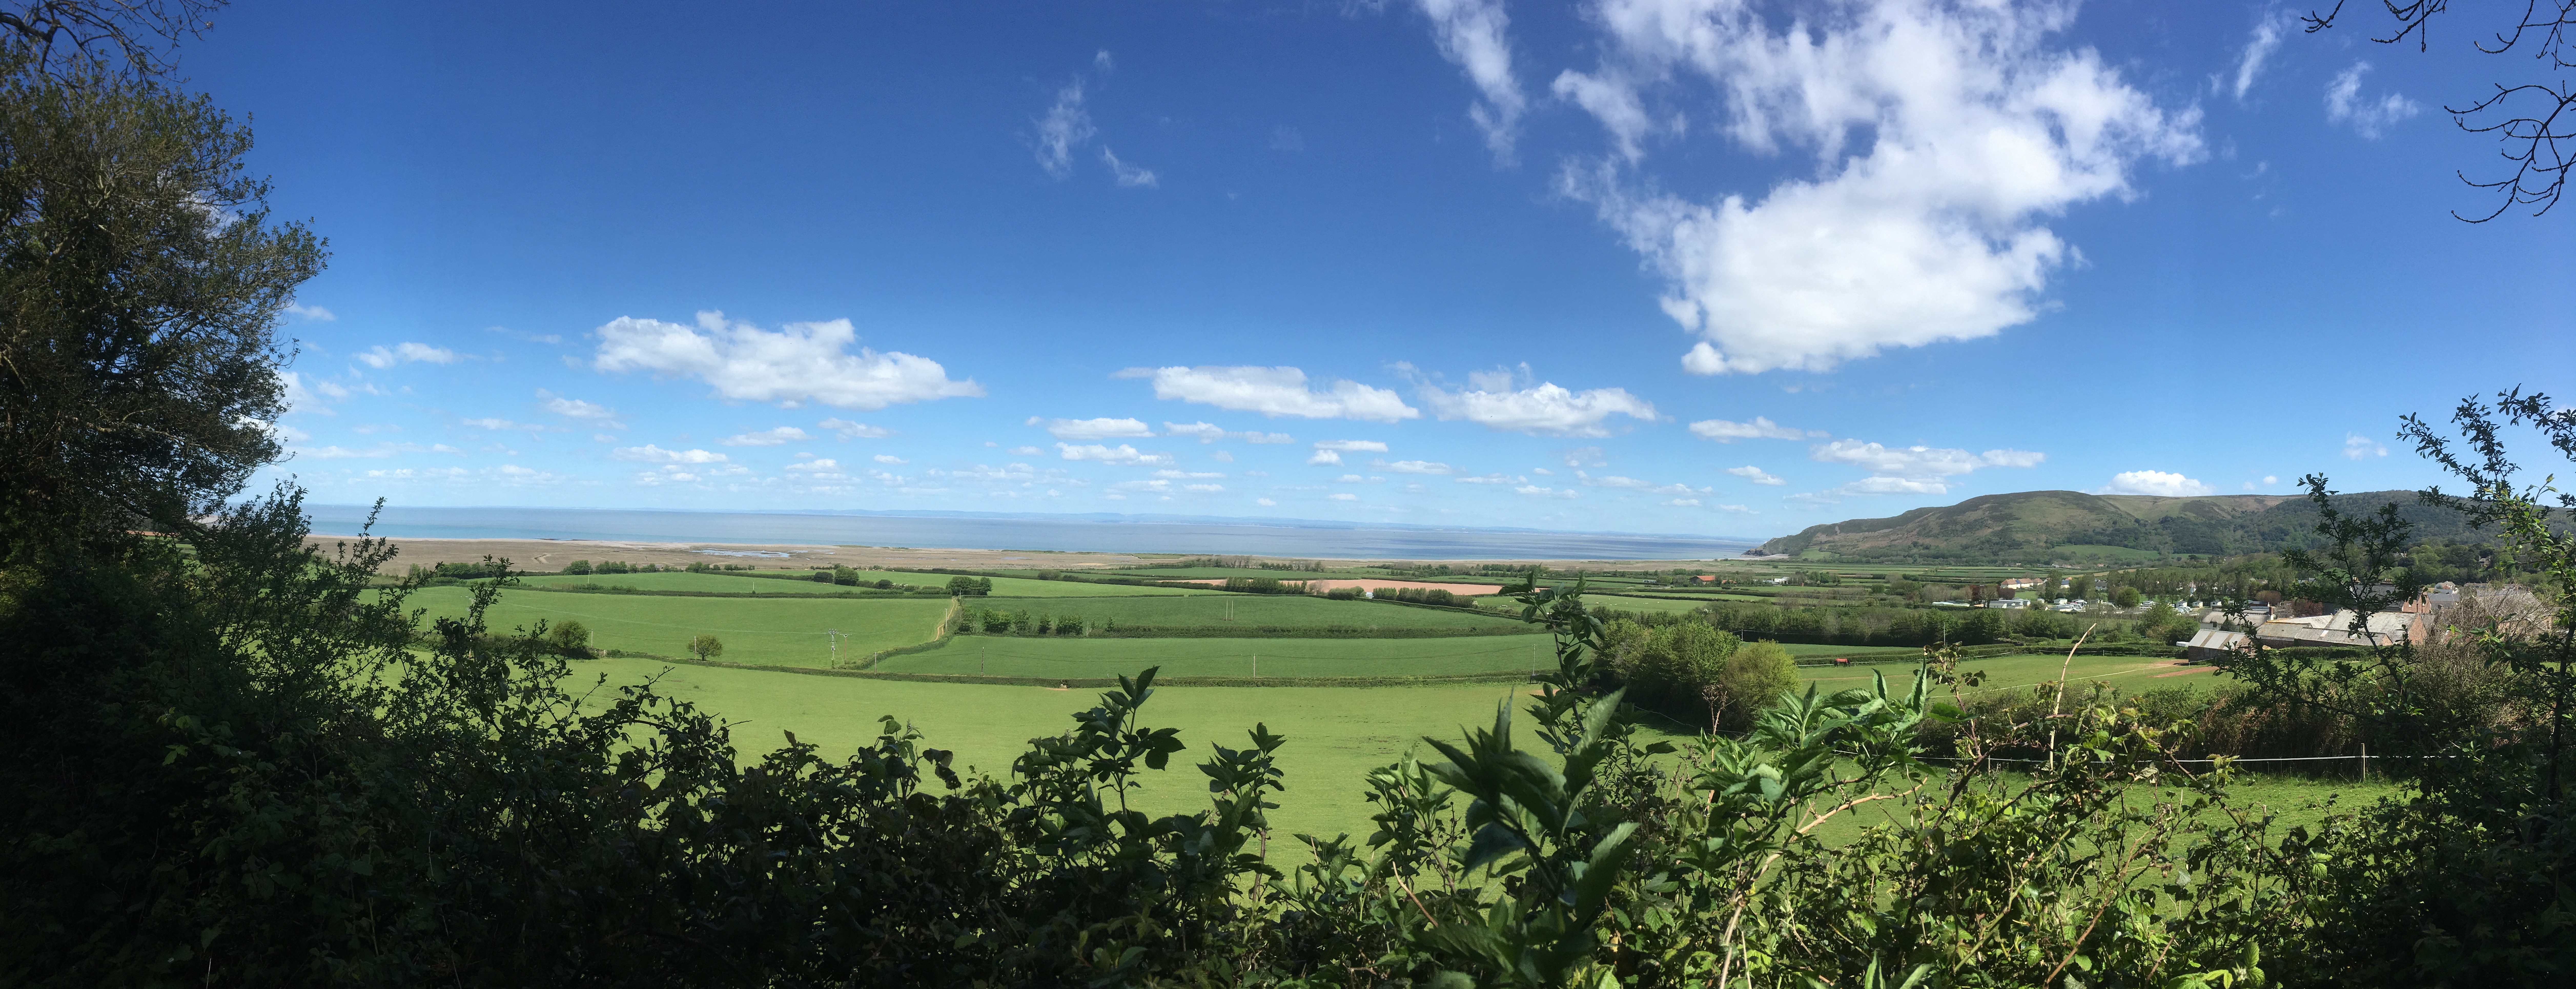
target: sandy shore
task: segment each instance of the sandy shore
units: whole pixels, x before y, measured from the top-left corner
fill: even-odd
[[[755,545],[724,543],[674,543],[592,540],[396,538],[392,540],[399,552],[392,569],[446,562],[479,562],[487,556],[508,560],[515,570],[556,571],[573,561],[647,563],[669,566],[701,562],[750,565],[763,569],[784,568],[807,569],[817,564],[859,567],[979,569],[1082,569],[1136,566],[1144,560],[1127,554],[797,545]],[[310,541],[325,552],[350,537],[316,536]]]

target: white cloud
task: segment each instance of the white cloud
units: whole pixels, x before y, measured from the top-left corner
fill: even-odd
[[[1813,431],[1781,426],[1765,417],[1759,416],[1747,424],[1720,419],[1703,420],[1691,423],[1688,429],[1695,435],[1725,444],[1739,439],[1759,438],[1797,440],[1811,438],[1824,438],[1830,434],[1822,430]]]
[[[289,304],[284,311],[311,322],[335,322],[338,316],[330,310],[321,306],[306,306],[298,304]]]
[[[1181,424],[1165,421],[1166,436],[1189,436],[1198,438],[1202,443],[1212,443],[1227,436],[1227,431],[1213,424],[1202,421],[1189,424]]]
[[[1666,507],[1697,507],[1702,503],[1697,499],[1673,499],[1659,503]]]
[[[1483,98],[1469,109],[1469,117],[1483,133],[1497,164],[1512,162],[1517,125],[1527,102],[1512,74],[1510,45],[1507,35],[1509,20],[1500,0],[1416,0],[1421,10],[1431,21],[1434,39],[1443,58],[1459,66]]]
[[[1726,473],[1747,479],[1756,484],[1776,486],[1786,484],[1785,480],[1775,475],[1770,474],[1753,465],[1746,465],[1741,467],[1727,468]]]
[[[459,359],[455,351],[416,342],[402,342],[390,348],[380,345],[354,355],[357,360],[377,369],[389,368],[403,362],[422,362],[438,364],[450,364]]]
[[[1231,452],[1223,450],[1219,450],[1211,454],[1211,458],[1220,462],[1227,463],[1232,463],[1235,459]]]
[[[2270,12],[2257,24],[2239,58],[2232,82],[2232,91],[2235,99],[2243,101],[2263,69],[2268,58],[2280,45],[2296,21],[2287,10],[2275,10]]]
[[[1608,475],[1596,478],[1588,476],[1578,470],[1577,475],[1581,483],[1589,486],[1641,490],[1654,487],[1653,482],[1617,475]]]
[[[1693,100],[1701,84],[1715,90],[1712,104],[1696,114],[1754,154],[1806,148],[1821,168],[1817,177],[1784,180],[1756,199],[1734,194],[1706,202],[1679,197],[1617,158],[1567,167],[1560,189],[1585,200],[1669,281],[1662,307],[1700,338],[1682,362],[1694,374],[1824,369],[1889,348],[1986,337],[2037,316],[2050,273],[2076,254],[2039,221],[2083,202],[2133,195],[2129,175],[2144,160],[2190,163],[2202,155],[2198,110],[2164,111],[2093,51],[2051,45],[2073,23],[2075,5],[1854,3],[1823,6],[1795,19],[1736,2],[1671,4],[1650,0],[1603,0],[1593,18],[1607,33],[1598,70],[1561,76],[1556,89],[1600,119],[1623,156],[1635,153],[1650,131],[1678,131],[1693,113],[1644,114],[1644,102]]]
[[[609,434],[601,433],[594,433],[593,436],[594,441],[604,443],[614,443],[618,438]]]
[[[1277,445],[1295,443],[1293,435],[1281,433],[1245,432],[1242,436],[1246,442],[1259,445]]]
[[[1113,448],[1100,444],[1075,445],[1060,442],[1055,445],[1063,459],[1071,461],[1088,461],[1121,465],[1165,465],[1173,462],[1173,458],[1163,455],[1141,453],[1130,445],[1121,444]]]
[[[1066,440],[1092,440],[1110,438],[1131,438],[1150,437],[1155,435],[1145,423],[1131,418],[1095,418],[1084,420],[1055,419],[1048,424],[1047,429],[1055,438]]]
[[[2216,489],[2212,486],[2181,474],[2149,470],[2116,473],[2108,485],[2094,490],[2094,494],[2177,496],[2196,496],[2213,494]]]
[[[1369,452],[1382,453],[1387,451],[1388,447],[1384,442],[1365,440],[1329,440],[1313,443],[1315,449],[1345,452]]]
[[[1310,465],[1340,465],[1342,460],[1338,452],[1326,449],[1319,449],[1306,461]]]
[[[1034,456],[1043,455],[1046,451],[1041,448],[1033,446],[1020,446],[1009,449],[1009,453],[1016,456]]]
[[[1525,485],[1513,488],[1515,493],[1529,497],[1551,499],[1572,499],[1580,497],[1579,491],[1571,489],[1560,490],[1542,486]]]
[[[1398,473],[1444,475],[1452,473],[1451,465],[1444,463],[1416,460],[1406,460],[1391,463],[1379,462],[1376,466]]]
[[[1123,161],[1104,145],[1101,152],[1102,160],[1111,170],[1118,185],[1124,187],[1159,188],[1159,179],[1155,172]]]
[[[639,447],[623,447],[614,449],[610,455],[615,459],[650,463],[699,464],[727,462],[729,458],[724,454],[698,449],[674,451],[649,444]]]
[[[2277,476],[2268,475],[2262,478],[2262,484],[2267,485],[2274,485],[2278,484],[2278,480]]]
[[[491,431],[544,431],[550,427],[538,424],[526,424],[500,418],[487,417],[485,418],[472,418],[459,420],[461,424],[479,429]]]
[[[878,454],[873,457],[874,461],[881,464],[900,465],[908,463],[906,459],[897,456],[886,454]]]
[[[1596,468],[1606,466],[1607,463],[1603,449],[1597,446],[1587,446],[1558,451],[1565,466],[1576,468]],[[1542,468],[1538,468],[1540,473],[1551,473]]]
[[[813,438],[799,428],[790,426],[781,426],[769,430],[742,434],[723,439],[721,443],[728,446],[774,446]]]
[[[1420,416],[1420,411],[1405,404],[1396,392],[1347,381],[1334,381],[1326,391],[1310,390],[1305,372],[1293,367],[1221,366],[1133,368],[1118,373],[1122,377],[1152,377],[1157,398],[1210,404],[1225,409],[1257,412],[1269,416],[1293,415],[1308,418],[1343,418],[1391,423]]]
[[[1717,504],[1710,506],[1713,510],[1724,512],[1740,514],[1756,515],[1761,514],[1742,504]]]
[[[2415,116],[2422,111],[2419,105],[2395,92],[2376,98],[2365,98],[2360,95],[2361,77],[2372,68],[2368,61],[2359,61],[2336,76],[2327,88],[2325,98],[2329,123],[2349,123],[2365,139],[2378,139],[2392,125]]]
[[[1329,494],[1330,500],[1343,501],[1356,501],[1360,498],[1355,494],[1344,492]]]
[[[1273,507],[1278,503],[1274,500],[1269,498],[1264,497],[1255,499],[1255,503],[1260,506],[1269,507]]]
[[[1202,484],[1190,484],[1182,486],[1186,491],[1202,493],[1218,493],[1227,490],[1222,484],[1204,483]]]
[[[855,438],[884,438],[896,434],[893,430],[835,417],[822,420],[818,423],[819,427],[833,431],[838,439],[845,441]]]
[[[1845,438],[1813,447],[1810,458],[1821,462],[1849,464],[1869,470],[1873,476],[1834,489],[1829,493],[1849,495],[1893,494],[1945,494],[1949,488],[1945,478],[1966,474],[1983,467],[2033,467],[2045,460],[2045,454],[2003,448],[1975,454],[1965,450],[1922,446],[1892,448]]]
[[[1467,477],[1459,477],[1452,479],[1457,483],[1480,484],[1522,484],[1528,482],[1526,477],[1508,475],[1499,473],[1491,473],[1486,475]]]
[[[2386,457],[2389,451],[2384,444],[2358,434],[2348,434],[2343,447],[2343,456],[2348,459],[2359,460],[2375,457]],[[2268,478],[2266,483],[2271,483]]]
[[[822,472],[837,471],[839,466],[836,460],[829,458],[818,458],[789,464],[782,469],[793,472]]]
[[[547,412],[590,424],[598,428],[619,429],[625,428],[624,424],[617,420],[614,409],[586,401],[557,396],[541,388],[536,394],[545,401],[540,406]]]
[[[1534,387],[1515,390],[1486,390],[1481,387],[1452,392],[1425,383],[1420,390],[1420,396],[1441,420],[1466,419],[1494,430],[1553,436],[1608,436],[1604,421],[1615,414],[1652,422],[1655,416],[1653,405],[1617,387],[1575,392],[1545,381]]]
[[[719,311],[699,312],[696,328],[657,320],[620,317],[595,331],[600,341],[592,367],[607,374],[641,369],[659,375],[705,380],[721,398],[775,403],[790,407],[809,400],[838,407],[874,410],[890,405],[952,397],[980,397],[986,392],[972,380],[953,381],[938,362],[901,352],[846,351],[857,339],[849,319],[787,324],[777,333],[725,319]]]
[[[1163,469],[1154,472],[1154,476],[1169,479],[1212,479],[1225,477],[1225,473],[1217,472],[1191,472],[1174,469]]]
[[[1060,180],[1070,177],[1072,167],[1072,151],[1095,135],[1096,130],[1086,109],[1084,83],[1078,78],[1058,91],[1057,97],[1044,116],[1037,120],[1036,160],[1048,174]]]

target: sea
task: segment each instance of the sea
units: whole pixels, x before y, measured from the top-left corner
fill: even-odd
[[[1363,525],[1325,521],[1232,519],[1211,517],[957,513],[796,513],[500,507],[385,507],[374,523],[373,534],[394,537],[458,539],[548,539],[739,544],[818,545],[1126,553],[1235,554],[1296,558],[1710,560],[1741,555],[1757,540],[1702,535]],[[367,522],[368,505],[305,505],[315,535],[355,536]]]

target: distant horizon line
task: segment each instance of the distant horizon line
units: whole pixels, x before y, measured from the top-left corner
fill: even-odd
[[[687,514],[776,515],[819,517],[938,518],[1038,521],[1074,521],[1120,524],[1211,524],[1296,529],[1381,530],[1582,535],[1688,539],[1756,546],[1774,537],[1671,532],[1646,532],[1380,522],[1361,522],[1290,518],[1158,514],[1003,512],[940,510],[642,508],[505,505],[387,506],[387,510],[617,512]],[[308,508],[320,507],[366,510],[375,506],[366,503],[306,502]],[[319,535],[351,535],[355,533],[315,533]]]

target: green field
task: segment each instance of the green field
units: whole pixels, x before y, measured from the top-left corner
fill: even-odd
[[[1147,726],[1178,727],[1190,748],[1161,773],[1149,772],[1142,808],[1155,813],[1185,812],[1207,806],[1206,778],[1191,768],[1209,756],[1212,743],[1240,747],[1256,722],[1289,739],[1277,756],[1289,789],[1270,817],[1276,837],[1271,851],[1292,863],[1306,860],[1288,836],[1298,832],[1367,834],[1371,826],[1360,780],[1368,770],[1395,761],[1425,733],[1455,740],[1462,725],[1490,725],[1497,703],[1527,688],[1514,683],[1392,688],[1160,687],[1142,713]],[[597,674],[626,685],[659,675],[663,693],[694,702],[734,723],[732,733],[746,761],[785,743],[781,731],[792,731],[836,761],[876,737],[880,714],[901,717],[927,734],[926,745],[958,752],[957,763],[1003,777],[1028,738],[1058,734],[1073,728],[1070,715],[1098,704],[1096,690],[885,681],[611,659],[576,665],[574,690],[579,694]],[[1144,664],[1119,669],[1132,675]]]
[[[1615,610],[1660,613],[1685,613],[1700,610],[1710,601],[1703,599],[1690,599],[1635,597],[1608,595],[1589,595],[1585,599],[1590,607],[1605,607]],[[1487,598],[1486,600],[1497,600],[1508,602],[1508,598]]]
[[[1202,596],[1101,598],[1043,603],[982,599],[966,599],[966,607],[1005,612],[1024,610],[1032,613],[1077,614],[1088,620],[1113,620],[1120,626],[1235,626],[1472,629],[1527,629],[1519,620],[1461,610],[1408,606],[1357,600],[1337,601],[1303,595],[1266,595],[1214,592]]]
[[[1118,570],[1084,571],[1088,573],[1167,581],[1241,578],[1252,579],[1269,579],[1287,582],[1329,579],[1354,579],[1362,577],[1385,578],[1374,572],[1336,571],[1331,572],[1272,570],[1256,568],[1187,567],[1183,568],[1141,568]]]
[[[1226,593],[1212,589],[1186,589],[1003,577],[993,577],[992,584],[991,597],[1163,597],[1216,595]],[[881,574],[899,584],[909,583],[925,586],[945,586],[949,575],[903,571],[868,571],[869,574]]]
[[[2069,663],[2064,653],[2018,655],[1962,661],[1962,671],[1984,671],[1988,677],[1972,694],[2015,690],[2058,679],[2064,663],[2064,677],[2079,689],[2089,682],[2108,683],[2127,693],[2174,687],[2202,689],[2224,681],[2225,675],[2208,666],[2182,666],[2169,659],[2137,656],[2077,656]],[[1801,666],[1797,669],[1803,681],[1816,683],[1827,689],[1868,685],[1873,671],[1885,673],[1892,685],[1909,683],[1914,666],[1908,663],[1877,663],[1847,667]],[[1792,650],[1820,648],[1790,646]]]
[[[590,630],[592,647],[677,656],[685,654],[688,641],[698,634],[715,634],[725,645],[724,661],[761,665],[827,666],[832,654],[823,630],[836,629],[846,636],[838,646],[844,659],[931,640],[950,599],[784,599],[773,601],[739,598],[505,592],[485,618],[488,628],[503,630],[576,619]],[[410,606],[427,610],[430,617],[462,616],[470,597],[464,588],[427,588],[413,593]]]
[[[1062,678],[1102,678],[1159,665],[1168,676],[1214,677],[1344,677],[1433,676],[1523,671],[1555,664],[1549,640],[1542,635],[1403,639],[1055,638],[960,635],[932,650],[884,659],[876,669],[899,672]]]

